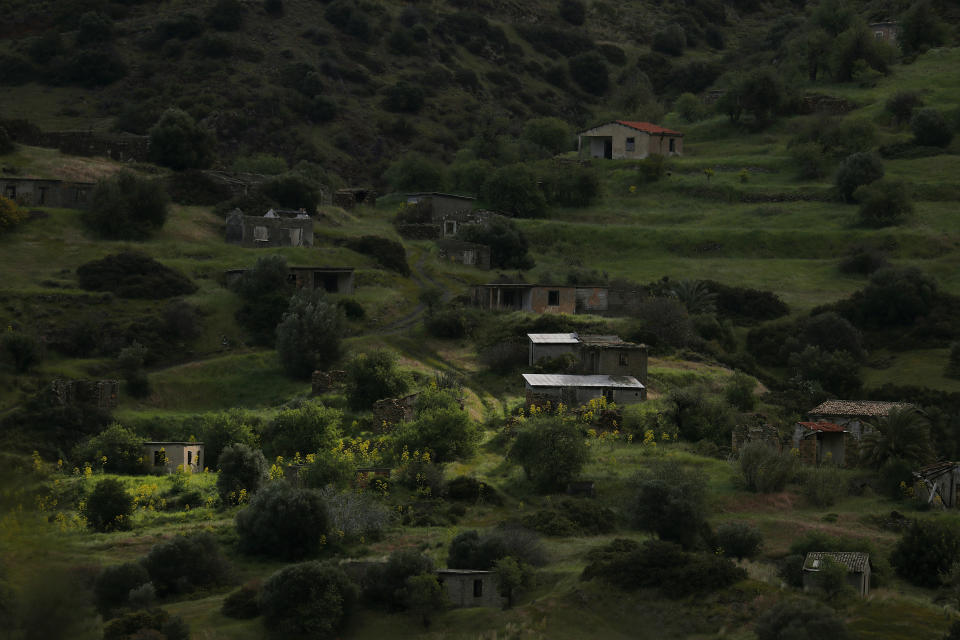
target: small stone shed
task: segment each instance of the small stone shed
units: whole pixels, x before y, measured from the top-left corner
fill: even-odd
[[[333,204],[347,210],[353,209],[356,206],[361,204],[373,207],[376,206],[377,192],[371,189],[365,188],[347,188],[337,190],[333,196]]]
[[[490,247],[486,245],[449,239],[437,240],[439,258],[467,266],[473,266],[479,269],[490,270]]]
[[[313,221],[305,211],[270,210],[263,216],[245,216],[240,209],[235,209],[226,215],[226,243],[251,248],[278,247],[312,247],[314,238],[313,229]]]
[[[51,384],[51,389],[57,401],[64,406],[92,405],[100,409],[107,410],[116,408],[119,389],[119,380],[81,380],[55,379]]]
[[[488,210],[466,209],[448,212],[438,218],[433,220],[433,223],[439,226],[440,238],[455,238],[464,228],[472,226],[480,226],[488,224],[492,220],[500,216],[496,213]]]
[[[176,471],[181,464],[184,470],[189,473],[201,472],[204,468],[203,442],[145,442],[142,447],[143,464],[149,473],[172,473]]]
[[[580,154],[595,158],[618,159],[642,159],[654,154],[669,156],[683,154],[683,133],[669,129],[647,122],[616,120],[578,133],[578,150]]]
[[[823,567],[826,557],[844,566],[848,569],[847,581],[857,592],[860,597],[865,597],[869,594],[871,569],[869,555],[861,552],[809,552],[806,557],[803,566],[803,588],[805,592],[819,588],[819,572]]]
[[[444,588],[448,599],[452,606],[456,608],[477,607],[489,607],[502,608],[505,600],[498,592],[498,580],[496,574],[491,571],[456,569],[440,569],[435,572],[438,579]]]
[[[603,397],[619,405],[634,404],[646,400],[646,387],[633,376],[548,374],[522,374],[525,382],[526,406],[536,405],[541,406],[549,402],[555,407],[559,402],[571,407],[577,407],[588,403],[591,399]]]
[[[497,311],[525,311],[537,313],[563,313],[574,314],[578,313],[601,314],[607,313],[607,288],[600,286],[572,286],[523,283],[491,283],[478,285],[472,287],[472,299],[474,304],[480,308]]]
[[[414,420],[416,401],[419,396],[419,392],[398,398],[387,398],[376,401],[372,408],[375,429],[381,430],[385,424],[387,428]]]
[[[87,182],[75,182],[51,179],[0,177],[0,194],[4,197],[15,201],[22,206],[41,206],[80,209],[86,209],[89,205],[90,193],[96,184]]]
[[[737,455],[746,444],[759,443],[779,453],[783,451],[783,444],[778,430],[774,425],[769,423],[763,414],[756,413],[749,416],[747,421],[738,424],[731,430],[731,451]]]
[[[851,435],[843,426],[830,422],[820,421],[818,422],[796,422],[793,438],[793,447],[798,450],[801,462],[808,464],[815,464],[830,463],[840,466],[846,465],[846,448]]]
[[[923,467],[913,473],[914,483],[914,490],[916,498],[926,504],[946,508],[957,508],[960,504],[960,463],[944,461]]]
[[[528,364],[532,366],[543,358],[555,358],[566,353],[572,354],[577,359],[577,372],[583,374],[627,376],[637,377],[645,385],[647,377],[647,349],[645,345],[624,341],[615,335],[585,335],[581,336],[576,333],[561,333],[557,334],[528,334],[529,346],[529,357]]]
[[[869,24],[868,27],[876,40],[887,42],[895,46],[898,42],[900,31],[900,25],[895,21],[886,21],[884,22],[877,22]]]
[[[290,266],[288,279],[295,284],[297,288],[320,289],[328,293],[333,293],[351,295],[355,290],[355,269],[351,267],[304,266]]]
[[[447,216],[462,211],[474,209],[476,201],[474,197],[434,192],[408,193],[405,201],[409,205],[415,205],[423,209],[428,210],[432,221],[437,222],[441,221]]]

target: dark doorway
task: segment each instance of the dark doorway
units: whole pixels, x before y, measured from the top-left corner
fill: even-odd
[[[607,137],[604,141],[604,148],[603,157],[606,159],[612,159],[612,139]]]

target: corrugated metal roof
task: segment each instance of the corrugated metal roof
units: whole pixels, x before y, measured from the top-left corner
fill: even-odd
[[[574,333],[564,333],[534,334],[527,334],[530,341],[535,344],[577,344],[579,341],[578,334]]]
[[[803,567],[803,571],[819,571],[822,567],[822,560],[828,558],[847,567],[848,571],[857,572],[863,572],[869,566],[869,554],[860,552],[809,552],[806,557]]]
[[[544,374],[521,374],[528,385],[535,387],[591,387],[614,388],[630,388],[641,389],[645,386],[632,376],[586,375]]]

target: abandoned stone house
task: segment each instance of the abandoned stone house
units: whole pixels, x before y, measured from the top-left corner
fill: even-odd
[[[646,387],[633,376],[545,374],[522,374],[525,384],[526,406],[544,406],[548,403],[553,406],[562,403],[570,407],[577,407],[587,404],[590,400],[602,397],[618,405],[635,404],[646,400]]]
[[[51,389],[57,402],[63,406],[94,406],[103,410],[110,410],[116,408],[119,389],[119,382],[115,380],[78,380],[56,379],[51,383]]]
[[[736,425],[731,432],[731,450],[734,455],[738,454],[743,447],[749,444],[760,443],[779,453],[783,451],[783,441],[776,426],[768,422],[766,416],[758,413],[749,415],[747,420]]]
[[[491,283],[472,286],[472,300],[474,305],[484,309],[496,311],[526,311],[535,313],[602,314],[607,313],[607,288],[602,286],[572,286],[523,283]]]
[[[856,552],[809,552],[806,556],[802,569],[803,577],[803,591],[810,591],[820,588],[820,571],[824,568],[825,560],[829,559],[845,567],[847,571],[847,582],[857,593],[861,597],[869,596],[871,570],[869,557],[868,553]]]
[[[438,579],[445,591],[448,600],[454,608],[481,607],[490,607],[501,608],[506,600],[498,593],[498,579],[496,573],[492,571],[455,569],[440,569],[435,571]]]
[[[439,222],[449,215],[474,209],[476,201],[474,197],[433,192],[424,192],[422,193],[411,193],[406,195],[406,205],[418,207],[425,216],[429,215],[430,220],[435,223]]]
[[[528,364],[532,366],[542,359],[553,359],[570,353],[576,361],[575,369],[577,373],[591,375],[632,376],[645,384],[647,379],[647,349],[645,345],[624,341],[614,335],[579,335],[575,333],[562,333],[558,334],[528,334],[529,348]]]
[[[617,120],[578,133],[578,153],[594,158],[619,159],[642,159],[655,154],[667,156],[683,154],[683,133],[665,128],[651,123]]]
[[[320,289],[328,293],[351,295],[355,292],[355,269],[351,267],[305,266],[289,266],[287,280],[298,288]],[[229,286],[242,276],[248,269],[241,268],[226,270],[225,275],[226,282]]]
[[[240,209],[235,209],[226,215],[226,242],[245,247],[261,248],[266,247],[313,247],[313,221],[305,211],[270,210],[263,216],[247,216]]]
[[[415,393],[399,398],[386,398],[376,401],[372,407],[375,429],[385,430],[392,426],[411,421],[415,418],[415,406],[419,393]]]
[[[793,447],[798,450],[801,461],[807,464],[819,464],[827,462],[841,466],[849,466],[856,463],[858,457],[859,445],[864,435],[872,430],[871,423],[887,416],[892,409],[913,406],[907,403],[901,403],[877,401],[862,401],[828,400],[809,411],[809,421],[799,422],[795,425],[793,437]]]
[[[873,35],[876,40],[887,42],[893,45],[898,43],[900,28],[899,24],[895,21],[880,22],[872,23],[868,25],[869,30]]]
[[[376,206],[377,192],[371,189],[363,188],[346,188],[337,190],[333,196],[333,204],[347,210],[351,210],[358,205],[366,205],[372,207]]]
[[[480,226],[488,224],[491,220],[500,215],[492,211],[481,209],[472,209],[470,210],[463,210],[446,213],[433,222],[439,228],[439,237],[445,239],[450,238],[454,238],[465,228],[471,226]]]
[[[194,473],[203,471],[203,442],[145,442],[142,449],[143,464],[149,473],[174,473],[181,465],[184,471]]]
[[[28,178],[14,178],[0,176],[0,195],[12,200],[23,206],[41,206],[80,209],[88,208],[90,195],[96,184],[85,182],[72,182],[59,180]]]
[[[467,266],[473,266],[479,269],[490,270],[490,246],[450,239],[437,240],[439,258]]]
[[[913,473],[914,483],[914,494],[916,499],[927,505],[942,508],[957,508],[960,504],[960,463],[944,461],[923,467]]]

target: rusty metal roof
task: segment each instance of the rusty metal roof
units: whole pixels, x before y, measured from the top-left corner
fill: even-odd
[[[860,552],[809,552],[804,560],[803,571],[819,571],[822,567],[822,560],[829,558],[835,562],[846,566],[849,572],[856,572],[861,573],[865,571],[869,565],[869,554]]]
[[[580,387],[603,388],[622,388],[643,389],[644,385],[632,376],[586,375],[544,374],[522,374],[527,384],[533,387]]]
[[[801,425],[810,430],[822,432],[843,432],[846,430],[843,426],[828,422],[797,422]]]

